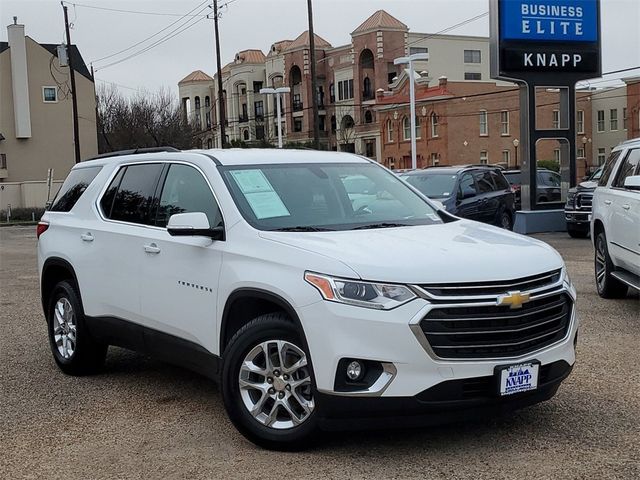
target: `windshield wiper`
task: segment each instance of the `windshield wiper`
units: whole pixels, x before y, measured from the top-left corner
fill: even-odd
[[[268,231],[291,232],[313,232],[330,231],[334,231],[333,229],[321,227],[311,226],[294,226],[292,227],[286,227],[271,229]]]
[[[367,229],[388,228],[411,226],[412,225],[407,224],[395,223],[386,222],[382,222],[380,223],[376,223],[363,225],[361,226],[355,227],[351,230],[363,230]]]

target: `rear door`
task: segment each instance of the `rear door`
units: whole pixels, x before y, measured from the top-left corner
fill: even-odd
[[[610,227],[606,233],[611,247],[611,253],[617,257],[619,265],[628,270],[640,276],[640,191],[624,188],[625,179],[630,176],[637,175],[640,168],[640,149],[631,149],[627,153],[618,170],[612,184],[612,195],[610,196],[612,213],[610,221]]]
[[[195,343],[213,352],[217,352],[216,335],[216,304],[224,241],[214,241],[206,237],[172,237],[165,229],[170,216],[177,213],[202,212],[206,214],[211,227],[223,225],[222,215],[210,185],[203,173],[193,165],[181,163],[171,163],[163,176],[153,220],[155,228],[146,231],[144,237],[138,239],[137,251],[144,279],[141,286],[141,306],[145,324],[154,330]],[[161,350],[166,339],[162,337],[149,337],[146,341],[151,351]]]
[[[466,172],[461,175],[458,187],[456,207],[457,207],[456,215],[465,218],[473,220],[480,221],[479,206],[480,198],[478,194],[478,189],[472,173],[470,172]]]

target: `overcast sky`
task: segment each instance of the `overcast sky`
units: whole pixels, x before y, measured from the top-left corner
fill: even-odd
[[[124,88],[155,90],[164,85],[177,92],[177,82],[193,70],[200,69],[212,75],[215,70],[213,21],[204,18],[207,2],[195,0],[79,0],[68,8],[72,24],[72,42],[77,44],[87,64],[94,62],[97,80],[104,82],[114,82]],[[314,0],[314,22],[315,32],[335,46],[349,44],[351,31],[376,10],[384,9],[408,25],[411,31],[425,33],[436,32],[488,11],[488,0]],[[307,28],[306,0],[219,0],[220,4],[229,3],[222,11],[220,22],[223,65],[232,60],[235,52],[249,48],[259,48],[266,53],[273,42],[283,39],[293,39]],[[640,0],[602,0],[602,29],[603,71],[606,72],[640,65]],[[60,43],[64,37],[63,15],[59,0],[0,0],[0,17],[3,26],[10,24],[14,15],[25,25],[27,35],[42,43]],[[453,34],[488,35],[488,16],[449,32]],[[108,65],[137,53],[162,37],[179,33],[155,47],[120,63]],[[80,5],[163,14],[157,15],[126,13],[89,8]],[[184,14],[190,11],[201,15],[184,18],[164,14]],[[618,75],[640,75],[639,70]],[[146,41],[142,41],[163,29],[162,33]],[[4,27],[0,39],[6,40],[7,35]],[[183,24],[187,28],[179,34]]]

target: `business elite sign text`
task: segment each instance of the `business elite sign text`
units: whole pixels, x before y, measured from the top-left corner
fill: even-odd
[[[599,5],[597,0],[492,0],[491,34],[492,38],[492,78],[523,79],[526,72],[549,73],[571,73],[583,78],[599,76],[601,72],[600,51]]]

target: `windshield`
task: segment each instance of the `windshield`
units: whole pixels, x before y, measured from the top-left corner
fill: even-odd
[[[283,164],[273,165],[231,166],[222,168],[224,179],[236,204],[244,218],[253,226],[262,230],[314,231],[332,230],[345,230],[431,224],[442,223],[435,210],[422,198],[409,188],[397,177],[377,165],[368,163],[364,164],[350,163],[332,164]]]
[[[457,175],[440,173],[438,174],[429,174],[425,173],[423,174],[405,175],[401,177],[407,182],[416,188],[422,193],[428,197],[433,198],[444,198],[449,197],[454,192]]]

